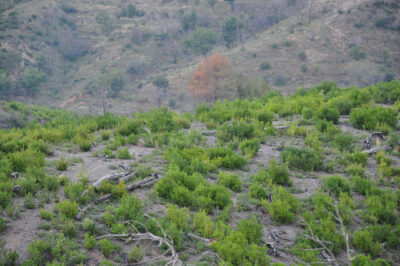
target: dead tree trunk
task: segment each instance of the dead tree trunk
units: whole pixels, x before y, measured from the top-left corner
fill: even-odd
[[[132,176],[131,175],[132,172],[128,171],[129,172],[118,173],[111,175],[106,176],[101,178],[92,184],[91,186],[82,193],[81,197],[85,196],[89,191],[89,188],[91,187],[98,188],[101,184],[102,182],[107,180],[110,181],[116,180],[121,178],[122,177]],[[134,172],[133,175],[135,174]]]
[[[392,149],[391,145],[383,145],[385,146],[380,146],[367,150],[362,151],[362,153],[365,153],[369,155],[372,154],[374,154],[379,151],[383,150],[388,151]]]

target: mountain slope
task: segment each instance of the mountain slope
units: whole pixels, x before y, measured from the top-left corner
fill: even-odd
[[[128,113],[158,105],[159,94],[151,82],[156,75],[168,76],[170,86],[162,96],[161,105],[167,105],[172,98],[176,103],[175,109],[192,110],[195,99],[191,97],[187,90],[189,79],[202,57],[191,53],[185,48],[182,41],[193,29],[185,29],[184,19],[190,22],[192,10],[196,15],[196,19],[192,27],[209,27],[217,33],[217,46],[213,51],[219,51],[228,56],[237,73],[242,73],[249,77],[266,80],[275,88],[287,92],[301,86],[309,87],[323,80],[332,80],[342,85],[364,85],[381,80],[400,77],[399,20],[399,5],[394,1],[374,1],[344,0],[334,1],[318,0],[311,2],[299,0],[285,3],[281,1],[235,1],[234,9],[222,1],[218,1],[213,8],[207,5],[207,1],[108,1],[70,1],[66,4],[62,2],[36,0],[16,5],[2,13],[2,23],[0,67],[5,69],[13,86],[13,97],[9,92],[5,98],[76,110],[87,113],[99,113],[104,109],[121,113]],[[227,49],[223,44],[220,25],[223,19],[234,14],[244,22],[241,38],[232,49]],[[30,93],[29,83],[24,81],[24,73],[30,65],[44,73],[46,81],[39,81],[38,93]],[[102,86],[101,79],[108,74],[121,78],[122,90],[116,97],[108,97]],[[129,4],[133,4],[135,10],[132,19],[125,14]],[[259,69],[262,63],[270,65],[270,69]]]

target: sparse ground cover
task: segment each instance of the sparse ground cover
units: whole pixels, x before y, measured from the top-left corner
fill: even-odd
[[[6,244],[1,244],[0,263],[7,265],[34,265],[63,264],[114,265],[132,263],[155,264],[178,263],[199,264],[256,265],[284,264],[313,265],[324,263],[363,265],[395,265],[399,263],[400,231],[399,209],[400,203],[400,169],[398,119],[400,82],[394,81],[361,88],[342,89],[325,82],[307,91],[301,90],[287,97],[274,90],[257,99],[217,102],[212,106],[199,105],[194,114],[177,114],[165,108],[155,109],[129,117],[106,114],[102,116],[78,116],[69,112],[2,102],[2,109],[26,122],[24,127],[0,131],[0,191],[1,203],[0,235]],[[376,131],[383,132],[384,138],[373,138],[369,148],[382,150],[369,154],[362,146],[362,141]]]

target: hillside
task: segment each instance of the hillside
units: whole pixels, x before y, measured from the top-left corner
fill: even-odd
[[[264,79],[270,86],[285,92],[292,92],[299,87],[310,87],[324,80],[332,80],[343,86],[358,85],[363,86],[381,80],[388,80],[400,77],[399,52],[399,6],[397,1],[356,0],[274,1],[234,1],[233,5],[223,1],[216,1],[213,7],[209,1],[85,1],[75,0],[66,2],[32,0],[19,2],[4,1],[1,9],[1,29],[0,76],[1,96],[6,99],[76,110],[82,113],[101,113],[103,109],[119,113],[128,113],[160,105],[168,105],[179,110],[192,111],[197,100],[187,90],[191,75],[202,58],[185,46],[183,40],[198,27],[205,27],[214,31],[218,38],[212,52],[221,52],[229,58],[236,74],[242,74],[249,79]],[[240,30],[230,44],[226,45],[221,29],[224,19],[236,16],[242,24]],[[167,76],[170,85],[162,92],[157,91],[152,82],[159,75]],[[226,85],[230,88],[236,87],[235,83]],[[244,76],[236,76],[236,80]]]
[[[279,91],[273,91],[260,98],[218,102],[214,106],[198,105],[194,114],[179,114],[162,107],[127,117],[109,113],[99,116],[81,115],[63,110],[55,110],[13,102],[1,102],[1,113],[24,122],[15,127],[0,130],[0,265],[210,265],[259,265],[263,266],[302,265],[398,265],[400,261],[400,136],[399,131],[400,81],[394,81],[364,88],[343,89],[330,82],[324,82],[307,91],[303,89],[284,97]]]

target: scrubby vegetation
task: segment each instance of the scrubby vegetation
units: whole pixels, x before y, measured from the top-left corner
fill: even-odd
[[[325,260],[318,255],[323,250],[328,257],[346,263],[348,249],[355,265],[394,263],[398,257],[396,250],[400,247],[399,212],[400,205],[398,151],[398,100],[390,102],[400,82],[394,81],[364,88],[341,89],[331,82],[325,82],[307,91],[302,89],[285,97],[280,92],[270,91],[263,96],[252,100],[216,101],[213,106],[199,105],[194,115],[174,113],[166,108],[158,108],[129,117],[106,114],[99,116],[79,116],[69,112],[2,102],[3,109],[31,118],[24,127],[2,130],[0,134],[0,202],[3,212],[0,218],[0,232],[6,235],[10,233],[9,224],[30,212],[40,217],[39,231],[29,245],[24,265],[71,264],[90,263],[90,250],[97,249],[106,259],[103,264],[145,262],[153,254],[164,254],[163,261],[169,261],[168,254],[175,254],[181,260],[189,261],[206,251],[216,258],[212,263],[223,262],[234,265],[268,265],[274,253],[271,243],[267,248],[264,238],[272,239],[279,252],[308,264],[319,264]],[[108,165],[107,171],[115,174],[96,184],[89,173],[82,168],[77,176],[71,176],[78,162],[83,164],[89,160]],[[370,155],[362,150],[362,141],[372,133],[366,130],[381,130],[386,137],[373,139],[370,146],[382,150]],[[2,247],[0,261],[12,266],[18,258],[17,254]],[[136,236],[162,242],[161,249],[144,245]],[[277,229],[295,227],[297,235],[282,236]],[[129,253],[120,247],[121,241],[133,238]],[[391,103],[386,106],[377,106],[376,102]],[[21,214],[20,208],[30,209]],[[86,159],[76,159],[79,154]]]

